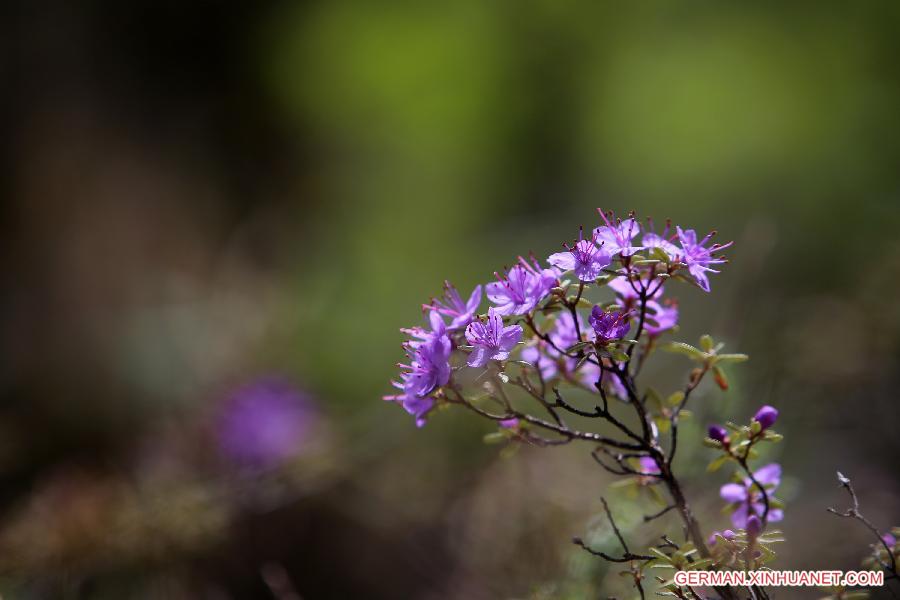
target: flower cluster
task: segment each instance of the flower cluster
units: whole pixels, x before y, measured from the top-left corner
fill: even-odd
[[[393,383],[401,392],[384,398],[401,404],[422,426],[428,413],[441,401],[447,401],[451,374],[463,364],[470,368],[500,370],[519,344],[518,358],[536,367],[544,379],[562,378],[590,388],[598,379],[601,360],[613,366],[614,347],[633,329],[651,339],[677,327],[678,309],[675,300],[662,300],[664,280],[684,279],[709,292],[708,272],[714,272],[710,266],[726,262],[718,253],[731,244],[710,244],[711,233],[698,242],[695,230],[667,226],[661,235],[642,225],[632,216],[622,220],[600,210],[601,222],[587,239],[581,229],[576,242],[563,244],[564,251],[549,255],[545,267],[534,257],[519,257],[513,266],[495,274],[495,281],[475,287],[466,300],[450,282],[445,282],[443,296],[424,305],[430,326],[404,329],[410,338],[403,346],[409,360],[399,365],[403,372]],[[611,303],[590,304],[583,294],[587,288],[607,285],[614,295]],[[565,292],[575,285],[563,277],[571,273],[579,289],[572,308]],[[606,385],[615,395],[623,395],[623,387],[618,377],[610,377]],[[598,349],[593,358],[584,359],[589,352],[571,350],[582,343],[592,344]],[[454,354],[469,354],[458,366],[451,366]],[[486,314],[480,313],[484,292],[491,304]],[[589,306],[588,327],[577,309]],[[543,328],[537,326],[538,317],[546,317]],[[505,326],[503,319],[517,321]]]
[[[723,551],[722,547],[736,549],[745,554],[747,544],[755,549],[752,558],[758,566],[775,557],[765,544],[772,540],[779,541],[777,537],[766,538],[762,536],[768,524],[780,521],[784,518],[783,505],[773,494],[780,484],[782,469],[778,463],[771,463],[752,471],[748,461],[757,455],[756,446],[762,442],[779,442],[783,437],[771,429],[778,419],[779,411],[771,406],[765,405],[759,408],[747,426],[738,426],[730,422],[725,425],[713,424],[708,427],[706,445],[721,450],[721,455],[710,463],[709,470],[714,471],[727,463],[733,463],[738,467],[731,482],[721,486],[720,497],[728,503],[727,509],[731,514],[732,525],[742,534],[740,538],[743,545],[739,548],[733,531],[715,532],[711,538],[711,545],[723,540],[718,550]],[[771,532],[775,537],[779,532]]]
[[[734,460],[744,473],[722,489],[722,497],[731,503],[734,530],[703,537],[674,470],[680,421],[691,416],[686,404],[708,373],[723,391],[729,389],[725,366],[746,360],[746,355],[722,352],[723,345],[703,335],[698,346],[662,339],[678,330],[679,303],[664,294],[676,282],[685,282],[709,293],[709,275],[726,262],[720,252],[731,244],[712,244],[712,233],[700,238],[694,230],[668,224],[659,233],[630,215],[623,219],[599,210],[600,221],[586,237],[584,228],[543,263],[534,256],[520,257],[510,267],[494,273],[495,280],[476,287],[467,297],[446,282],[443,297],[424,304],[427,324],[402,330],[409,337],[402,345],[408,357],[393,385],[400,391],[385,398],[402,405],[421,427],[438,407],[461,407],[495,423],[496,430],[484,437],[487,442],[549,446],[579,442],[593,445],[591,454],[600,467],[621,479],[635,495],[646,493],[666,507],[645,517],[646,521],[677,514],[687,538],[679,546],[663,535],[666,543],[649,549],[650,554],[633,553],[623,543],[624,555],[613,562],[631,562],[635,587],[642,589],[645,568],[651,565],[668,568],[743,567],[738,556],[769,555],[766,524],[782,519],[784,509],[772,494],[780,479],[780,467],[774,463],[751,472],[747,465],[757,443],[781,438],[770,429],[779,415],[770,407],[762,408],[748,427],[712,426],[707,442],[724,452],[717,466]],[[682,387],[664,395],[638,381],[644,364],[658,349],[684,355],[695,363]],[[598,419],[608,426],[596,431],[568,426],[567,418]],[[665,583],[670,596],[689,593]],[[738,598],[728,589],[719,592],[723,598]],[[567,399],[568,389],[577,391],[578,399]],[[616,527],[605,503],[608,520]]]

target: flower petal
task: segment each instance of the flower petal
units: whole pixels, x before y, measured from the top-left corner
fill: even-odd
[[[746,500],[747,496],[747,490],[745,486],[735,483],[730,483],[722,486],[720,490],[720,497],[728,502],[742,502]]]
[[[771,485],[776,488],[779,484],[782,470],[780,465],[776,463],[771,463],[758,469],[754,472],[754,476],[761,485]]]

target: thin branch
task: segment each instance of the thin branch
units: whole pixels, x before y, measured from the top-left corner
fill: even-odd
[[[893,578],[900,578],[897,568],[897,558],[889,544],[884,539],[884,535],[865,517],[860,512],[858,498],[850,480],[840,472],[836,473],[841,486],[847,491],[851,498],[852,506],[844,512],[840,512],[831,507],[827,508],[828,512],[843,517],[857,520],[870,530],[887,552],[890,564],[886,565],[883,561],[879,560],[883,568],[891,573]]]
[[[657,512],[652,514],[643,516],[643,520],[645,523],[661,517],[677,507],[674,503]]]

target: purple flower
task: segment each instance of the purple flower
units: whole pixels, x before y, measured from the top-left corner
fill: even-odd
[[[673,243],[664,237],[652,232],[644,234],[641,241],[644,248],[659,248],[665,252],[670,257],[675,257],[679,255],[679,248]]]
[[[509,419],[502,420],[498,422],[501,427],[507,429],[514,429],[518,427],[519,423],[519,418],[511,418]]]
[[[653,300],[648,300],[646,304],[648,310],[646,315],[655,322],[655,324],[648,321],[645,322],[645,329],[650,336],[657,336],[663,332],[674,328],[677,324],[679,314],[678,309],[676,304],[670,303],[663,305]]]
[[[708,427],[708,438],[722,442],[723,442],[727,439],[728,435],[727,429],[726,429],[720,425],[714,424]]]
[[[630,256],[644,247],[642,246],[632,246],[632,239],[640,232],[640,226],[632,217],[621,221],[612,218],[612,213],[608,215],[598,208],[599,213],[605,224],[596,228],[593,233],[595,239],[603,243],[603,247],[609,255],[614,256],[619,253],[624,257]]]
[[[579,231],[579,239],[572,248],[565,244],[566,252],[555,253],[547,259],[550,264],[564,271],[573,271],[580,281],[594,281],[611,262],[611,258],[602,245],[598,247],[595,242],[596,235],[590,240],[583,239],[583,233]]]
[[[564,374],[572,374],[579,359],[568,357],[562,357],[557,348],[564,351],[580,341],[578,331],[589,341],[593,338],[593,331],[585,327],[579,314],[577,320],[578,328],[570,313],[559,313],[552,330],[548,334],[552,345],[541,340],[535,345],[526,347],[522,352],[522,359],[536,366],[544,379],[550,379],[558,373],[560,359],[565,358],[562,362]],[[598,379],[599,369],[594,363],[584,363],[579,372],[586,384],[591,385]]]
[[[729,529],[726,529],[720,532],[715,530],[709,537],[708,540],[708,545],[716,545],[717,537],[721,537],[727,540],[733,540],[736,536],[735,532]]]
[[[505,326],[497,308],[490,307],[486,323],[476,321],[469,324],[465,333],[466,340],[474,347],[467,364],[471,367],[484,367],[491,360],[506,360],[509,356],[510,352],[521,339],[523,331],[520,325]]]
[[[746,528],[747,534],[752,538],[757,537],[762,531],[763,525],[759,517],[752,513],[747,519]]]
[[[710,288],[706,272],[719,273],[709,266],[728,262],[724,259],[713,255],[717,252],[730,246],[732,242],[722,245],[714,244],[709,247],[705,246],[715,232],[710,233],[698,243],[695,230],[683,230],[677,226],[677,232],[681,247],[679,258],[687,265],[689,273],[704,291],[709,292]]]
[[[645,475],[656,475],[660,473],[659,467],[658,466],[653,458],[649,456],[642,456],[639,460],[640,468],[640,472]]]
[[[434,407],[434,399],[428,396],[438,387],[446,385],[450,377],[450,368],[449,359],[452,348],[450,338],[444,333],[426,341],[405,343],[404,347],[410,360],[409,364],[398,364],[401,368],[400,381],[392,381],[393,385],[403,392],[400,394],[387,396],[383,399],[400,403],[407,412],[415,417],[417,426],[422,427],[425,423],[425,415]]]
[[[532,311],[557,283],[556,273],[550,269],[541,269],[536,262],[532,265],[520,257],[519,263],[510,268],[504,278],[495,273],[498,281],[487,284],[486,289],[488,298],[496,305],[498,314],[506,316],[515,314],[520,315]]]
[[[888,546],[892,548],[897,544],[897,538],[890,533],[885,533],[881,538],[884,543]]]
[[[449,281],[445,281],[443,300],[433,299],[429,305],[425,305],[426,308],[451,318],[451,324],[446,327],[450,330],[463,329],[474,320],[475,315],[481,302],[482,294],[482,285],[477,285],[467,301],[463,301],[458,291]]]
[[[591,325],[596,335],[596,341],[600,344],[606,344],[614,340],[621,339],[628,331],[630,327],[628,320],[629,313],[616,309],[606,313],[600,306],[594,306],[589,319]]]
[[[776,421],[780,411],[769,405],[765,405],[759,409],[753,418],[753,420],[759,422],[762,430],[765,430],[771,427]]]
[[[766,509],[760,492],[748,476],[742,483],[729,483],[721,487],[720,496],[727,502],[736,504],[737,508],[731,515],[733,526],[746,529],[750,515],[762,515]],[[781,467],[776,463],[772,463],[757,470],[754,474],[755,479],[766,488],[768,497],[772,500],[772,493],[780,483]],[[783,510],[771,507],[767,516],[767,522],[776,522],[783,519]]]
[[[406,342],[411,348],[416,348],[423,344],[427,343],[447,335],[447,327],[443,319],[438,312],[434,311],[428,314],[430,329],[422,327],[416,326],[409,328],[401,328],[400,331],[410,336],[411,339]]]
[[[260,468],[273,467],[297,454],[308,437],[318,417],[308,397],[297,389],[285,379],[273,377],[259,379],[236,389],[225,401],[218,419],[217,431],[220,450],[231,460],[242,465]]]
[[[660,283],[650,282],[645,278],[635,281],[630,281],[626,276],[620,276],[610,281],[608,285],[617,295],[620,303],[625,309],[630,309],[635,307],[639,298],[639,292],[641,288],[649,285],[653,286],[647,291],[652,292],[648,299],[656,299],[663,295],[663,285]]]

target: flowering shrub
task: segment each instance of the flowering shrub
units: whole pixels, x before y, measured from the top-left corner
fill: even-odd
[[[482,313],[482,286],[477,286],[465,303],[453,285],[446,283],[444,297],[423,305],[428,325],[402,330],[410,336],[403,346],[408,358],[393,384],[399,392],[384,399],[400,404],[421,427],[439,409],[457,406],[495,423],[498,429],[486,440],[546,446],[580,443],[589,445],[594,461],[637,491],[644,490],[663,502],[663,509],[643,519],[649,523],[673,510],[681,520],[684,537],[679,543],[662,530],[661,543],[641,552],[631,552],[604,499],[605,513],[624,551],[617,557],[595,550],[576,537],[575,543],[607,561],[628,564],[628,575],[642,598],[648,578],[665,594],[683,598],[699,598],[699,591],[672,582],[672,569],[757,569],[775,558],[771,546],[782,539],[770,526],[783,518],[783,506],[774,495],[782,473],[779,464],[752,466],[760,444],[778,442],[782,437],[772,429],[779,411],[764,405],[747,424],[710,425],[705,444],[719,453],[709,465],[710,472],[731,464],[735,479],[720,489],[734,529],[704,535],[673,465],[679,441],[679,425],[693,392],[709,374],[723,391],[728,388],[725,366],[747,360],[747,355],[723,352],[723,345],[704,334],[697,345],[663,339],[678,328],[678,303],[664,296],[664,287],[681,282],[710,293],[710,274],[727,261],[720,252],[731,245],[712,243],[713,232],[699,239],[695,231],[667,225],[659,234],[630,215],[625,220],[599,210],[601,221],[588,237],[580,230],[576,240],[548,258],[546,267],[535,257],[521,258],[484,287],[490,306]],[[666,396],[638,381],[645,362],[659,350],[682,355],[693,363],[682,387]],[[575,416],[605,423],[604,428],[577,429],[567,422]],[[592,395],[590,406],[565,397],[572,388]],[[715,589],[722,598],[748,597],[728,587]],[[752,589],[752,597],[767,598],[765,590]]]

